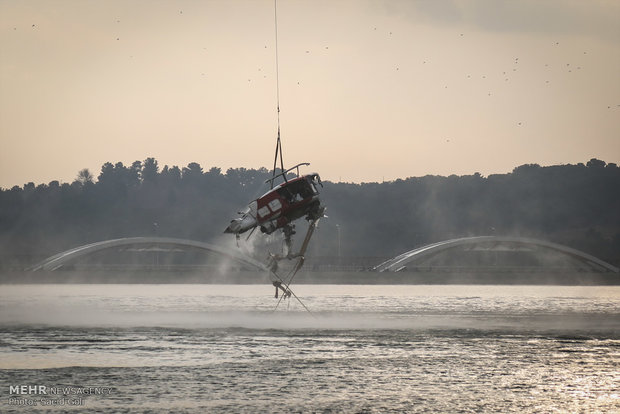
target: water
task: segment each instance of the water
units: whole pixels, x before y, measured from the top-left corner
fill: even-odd
[[[355,412],[620,412],[620,287],[512,286],[387,286],[297,285],[295,292],[314,313],[310,316],[294,299],[282,302],[275,313],[272,286],[256,285],[2,285],[0,293],[0,412]],[[15,385],[43,386],[47,394],[16,394]]]

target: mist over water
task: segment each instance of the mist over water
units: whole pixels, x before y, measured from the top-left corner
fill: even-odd
[[[383,411],[481,411],[485,412],[611,411],[620,409],[620,372],[620,287],[510,286],[296,285],[295,291],[313,313],[306,312],[294,299],[277,304],[270,285],[4,285],[0,295],[0,404],[3,412],[22,412],[23,408],[8,404],[10,384],[40,384],[48,386],[112,387],[111,394],[85,396],[82,408],[89,411],[114,412],[125,410],[198,412]]]

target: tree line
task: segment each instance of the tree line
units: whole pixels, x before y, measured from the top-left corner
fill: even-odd
[[[521,165],[508,174],[412,177],[389,182],[360,184],[325,182],[320,195],[327,208],[328,218],[322,220],[311,244],[310,254],[320,257],[340,255],[344,257],[390,257],[429,243],[457,237],[487,235],[531,237],[563,244],[584,251],[616,265],[620,265],[620,168],[615,164],[593,159],[586,163],[542,167],[536,164]],[[242,207],[268,190],[265,183],[272,173],[266,169],[231,168],[224,172],[216,166],[205,171],[198,163],[161,168],[153,157],[127,166],[120,162],[103,164],[97,178],[87,169],[81,170],[72,183],[27,184],[0,190],[0,258],[3,268],[27,266],[58,252],[87,243],[123,237],[144,236],[176,237],[218,243],[226,226]]]

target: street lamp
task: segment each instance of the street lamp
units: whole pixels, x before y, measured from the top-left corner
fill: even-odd
[[[336,224],[337,231],[338,249],[338,257],[340,261],[341,253],[341,242],[340,225],[338,224]]]

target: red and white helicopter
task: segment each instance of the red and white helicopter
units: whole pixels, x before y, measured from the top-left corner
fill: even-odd
[[[256,228],[260,228],[262,233],[270,234],[281,228],[284,235],[285,248],[282,255],[270,254],[268,266],[272,274],[272,281],[276,289],[276,299],[278,295],[278,289],[282,290],[284,297],[290,297],[293,293],[289,287],[293,277],[303,265],[307,248],[311,237],[318,222],[324,216],[325,208],[321,203],[319,196],[318,186],[322,186],[319,174],[315,173],[300,175],[298,167],[310,165],[309,163],[302,163],[276,174],[265,183],[270,183],[271,189],[259,198],[249,203],[245,210],[239,212],[240,217],[233,219],[225,230],[225,233],[234,233],[239,240],[241,234],[249,230],[251,235]],[[305,216],[309,223],[309,227],[299,252],[292,254],[292,237],[295,233],[293,221]],[[278,261],[285,259],[298,259],[297,263],[290,272],[288,277],[283,278],[277,275]],[[297,177],[291,178],[286,176],[293,170],[297,170]],[[275,180],[280,178],[284,181],[274,187]]]
[[[226,228],[225,233],[233,233],[239,235],[249,230],[259,227],[263,233],[270,234],[280,228],[286,228],[295,220],[303,216],[310,220],[321,218],[324,209],[320,203],[317,185],[322,185],[319,175],[315,173],[304,175],[299,175],[299,167],[303,165],[309,165],[309,163],[302,163],[278,174],[265,182],[273,184],[271,189],[262,196],[250,203],[244,211],[240,212],[241,216],[231,221],[230,225]],[[287,178],[287,173],[297,168],[297,178]],[[275,179],[281,177],[285,181],[274,187],[273,183]]]

